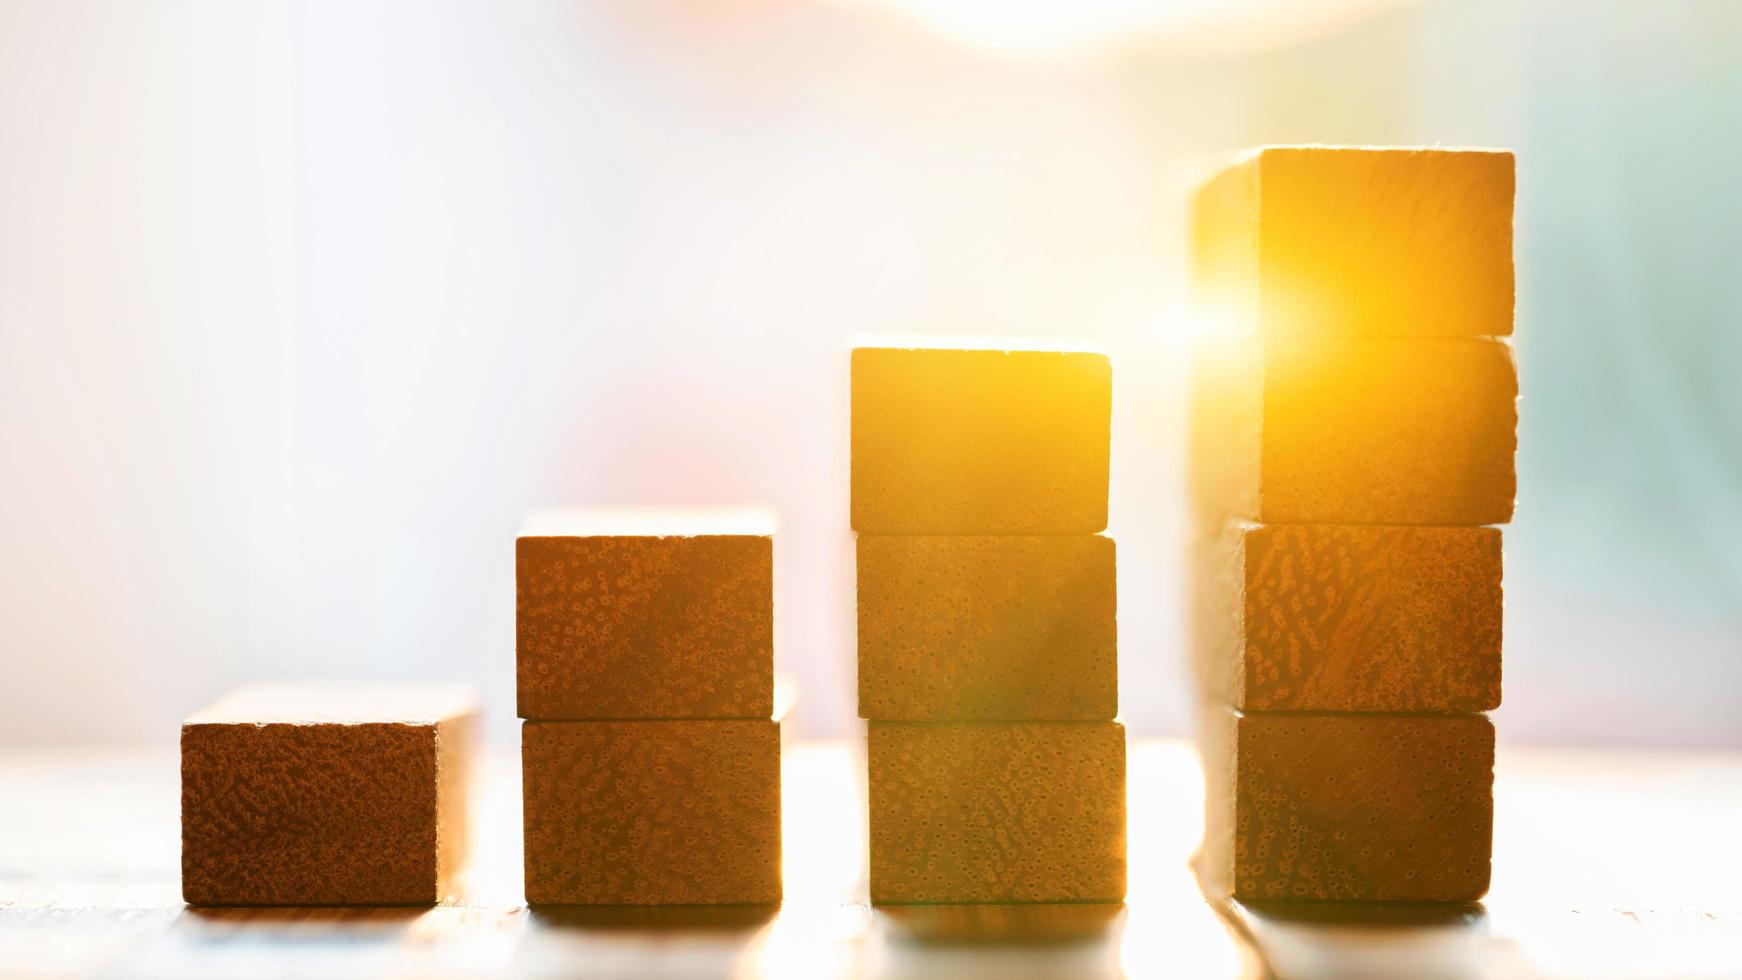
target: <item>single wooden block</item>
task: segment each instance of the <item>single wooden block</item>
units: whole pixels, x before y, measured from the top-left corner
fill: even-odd
[[[526,722],[522,732],[526,899],[533,905],[665,905],[773,903],[781,899],[780,747],[778,723],[770,720],[687,720],[665,721]]]
[[[869,721],[867,759],[870,814],[870,896],[873,903],[1116,902],[1124,899],[1126,880],[1125,791],[1125,733],[1116,722],[929,723]]]
[[[861,533],[946,534],[1096,533],[1106,527],[1110,440],[1111,366],[1103,354],[1062,352],[940,349],[858,348],[851,355],[851,523]]]
[[[773,621],[772,517],[760,511],[722,510],[675,511],[558,511],[534,516],[516,543],[518,714],[528,719],[769,718],[773,710]]]
[[[359,683],[274,685],[243,688],[187,718],[182,727],[182,892],[191,905],[431,905],[448,896],[465,857],[469,776],[476,739],[477,701],[467,689],[457,686]]]
[[[1498,707],[1501,699],[1502,593],[1501,531],[1491,528],[1327,525],[1234,525],[1204,535],[1194,547],[1194,646],[1199,678],[1210,700],[1249,710],[1370,712],[1485,711]]]
[[[1478,900],[1489,886],[1493,804],[1494,731],[1486,716],[1469,714],[1245,714],[1213,706],[1200,716],[1200,744],[1206,776],[1206,839],[1197,864],[1210,893],[1240,899],[1465,902]]]
[[[1193,370],[1190,479],[1196,509],[1211,520],[1232,519],[1267,523],[1388,524],[1471,526],[1506,523],[1512,516],[1516,484],[1517,376],[1511,349],[1505,342],[1485,339],[1432,341],[1345,340],[1265,341],[1250,338],[1200,348]]]
[[[857,585],[859,709],[866,718],[902,720],[1111,720],[1117,713],[1115,550],[1113,539],[1098,535],[995,536],[866,536],[857,539]]]
[[[1487,150],[1274,147],[1257,150],[1207,183],[1193,199],[1192,245],[1195,292],[1206,313],[1271,336],[1500,336],[1512,333],[1514,308],[1513,225],[1515,162],[1511,152]]]

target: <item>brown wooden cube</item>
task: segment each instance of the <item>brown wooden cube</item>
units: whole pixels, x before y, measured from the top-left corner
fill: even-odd
[[[1113,539],[1097,535],[995,536],[866,536],[857,540],[859,709],[864,717],[893,720],[1111,720],[1117,713],[1115,558]]]
[[[298,684],[243,688],[189,717],[182,727],[182,886],[184,899],[191,905],[432,905],[449,895],[465,855],[469,780],[478,714],[475,698],[465,688],[433,685]]]
[[[1496,340],[1247,340],[1202,346],[1194,364],[1190,465],[1195,508],[1209,520],[1238,519],[1267,523],[1390,524],[1466,526],[1506,523],[1514,512],[1517,375],[1510,347]]]
[[[1210,700],[1250,710],[1372,712],[1491,710],[1501,704],[1501,531],[1491,528],[1325,525],[1234,525],[1207,534],[1196,544],[1194,638],[1197,673]]]
[[[530,719],[688,718],[769,718],[773,713],[772,608],[772,518],[759,512],[732,511],[554,512],[534,517],[516,543],[518,714]]]
[[[858,348],[851,355],[851,522],[859,533],[938,534],[1097,533],[1105,528],[1107,517],[1112,369],[1104,354],[1063,352],[943,349]]]
[[[662,905],[773,903],[781,899],[780,750],[778,723],[767,719],[658,721],[526,722],[522,730],[526,899],[532,905]]]
[[[927,723],[869,721],[867,759],[870,812],[870,897],[876,903],[1065,902],[1122,900],[1126,891],[1124,726],[1112,722]]]
[[[1200,719],[1206,786],[1206,831],[1198,866],[1210,893],[1246,900],[1291,899],[1375,901],[1473,902],[1481,897],[1489,886],[1493,804],[1494,732],[1486,716],[1467,714],[1246,714],[1212,706]]]
[[[1512,332],[1514,305],[1513,235],[1514,157],[1507,151],[1456,149],[1272,147],[1253,152],[1206,184],[1193,200],[1192,245],[1195,293],[1208,314],[1231,319],[1238,327],[1275,336],[1502,336]]]

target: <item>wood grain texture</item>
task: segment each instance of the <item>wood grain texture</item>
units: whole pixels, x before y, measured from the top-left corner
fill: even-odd
[[[1479,911],[1392,904],[1370,922],[1357,903],[1322,903],[1302,916],[1299,903],[1235,903],[1246,914],[1238,930],[1224,929],[1187,870],[1189,854],[1200,845],[1204,814],[1186,809],[1202,778],[1197,751],[1181,740],[1133,738],[1129,746],[1130,900],[1129,905],[866,906],[863,777],[848,740],[790,743],[783,754],[787,881],[779,908],[524,908],[520,862],[521,766],[518,752],[485,756],[479,779],[475,857],[457,896],[433,908],[185,909],[179,893],[179,763],[174,746],[0,748],[0,843],[0,973],[13,977],[125,980],[235,980],[246,977],[550,980],[557,977],[920,978],[1195,978],[1508,977],[1514,980],[1671,979],[1733,976],[1742,960],[1742,926],[1733,883],[1742,877],[1742,849],[1720,846],[1742,822],[1742,753],[1502,746],[1496,763],[1495,888]]]
[[[517,682],[519,715],[530,719],[769,718],[773,710],[772,622],[773,614],[772,538],[765,535],[681,535],[522,536],[517,542]]]
[[[996,536],[863,536],[856,541],[859,710],[864,717],[893,720],[1111,720],[1117,713],[1115,546],[1112,539],[1097,535]]]
[[[1370,712],[1487,711],[1500,705],[1502,628],[1501,531],[1489,528],[1317,525],[1231,525],[1198,540],[1194,560],[1194,638],[1199,678],[1211,700],[1250,710]]]
[[[1110,437],[1111,367],[1101,354],[1028,351],[860,348],[851,353],[851,521],[860,533],[940,534],[1097,533],[1106,527]]]
[[[473,702],[453,700],[448,690],[430,692],[432,710],[409,712],[409,720],[295,722],[278,720],[295,714],[300,702],[310,718],[330,717],[333,692],[316,687],[290,687],[251,693],[241,704],[272,704],[256,723],[234,707],[194,715],[181,731],[182,894],[191,905],[431,905],[449,894],[466,852],[468,791],[477,717]],[[422,698],[416,687],[381,694],[401,708]]]
[[[1241,714],[1228,709],[1208,708],[1200,720],[1206,784],[1205,844],[1198,863],[1209,891],[1243,900],[1304,900],[1464,902],[1479,900],[1489,887],[1493,817],[1494,728],[1482,715]]]
[[[778,723],[762,720],[691,720],[681,721],[526,722],[522,732],[525,895],[530,905],[630,905],[770,903],[781,899],[780,744]]]
[[[1496,340],[1247,340],[1205,345],[1194,360],[1189,481],[1196,510],[1206,519],[1288,523],[1474,526],[1506,523],[1512,516],[1516,486],[1517,373],[1510,346]]]
[[[1502,336],[1512,333],[1514,306],[1513,227],[1515,160],[1506,151],[1390,148],[1274,147],[1258,150],[1214,177],[1194,196],[1191,218],[1194,290],[1202,304],[1244,327],[1270,336]]]
[[[1125,893],[1125,733],[1122,725],[1108,722],[926,723],[868,722],[867,762],[870,809],[869,895],[874,903],[925,903],[1121,901]]]

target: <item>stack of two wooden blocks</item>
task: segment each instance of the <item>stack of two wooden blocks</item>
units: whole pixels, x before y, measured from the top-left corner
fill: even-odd
[[[1194,247],[1199,295],[1243,336],[1208,346],[1196,364],[1191,461],[1197,515],[1195,665],[1207,706],[1201,716],[1208,818],[1200,868],[1211,891],[1244,900],[1287,899],[1466,902],[1485,894],[1490,876],[1494,731],[1484,713],[1500,703],[1501,525],[1513,511],[1517,379],[1511,350],[1513,158],[1506,152],[1303,148],[1263,149],[1207,184],[1195,200]]]
[[[691,905],[775,903],[781,899],[779,722],[772,720],[772,518],[752,512],[555,513],[535,516],[517,542],[517,677],[523,753],[525,895],[532,905]]]
[[[1125,741],[1117,713],[1114,544],[1105,534],[1111,386],[1109,361],[1098,354],[995,350],[863,348],[853,351],[851,390],[851,512],[856,538],[859,711],[868,721],[867,750],[871,900],[878,903],[1117,902],[1125,893]]]

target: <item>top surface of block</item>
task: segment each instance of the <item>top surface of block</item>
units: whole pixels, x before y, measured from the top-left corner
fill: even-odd
[[[520,537],[640,537],[771,536],[776,532],[778,520],[772,511],[755,507],[627,507],[554,509],[536,512],[526,519],[520,532]]]
[[[251,685],[239,688],[188,716],[184,725],[217,724],[434,724],[480,710],[476,692],[463,684],[360,682],[289,682]]]
[[[954,534],[1095,533],[1106,528],[1112,370],[1106,355],[1084,352],[864,347],[852,351],[851,489],[853,530],[863,533]]]
[[[1208,181],[1195,196],[1192,209],[1192,241],[1195,294],[1204,313],[1243,332],[1303,336],[1500,336],[1512,333],[1515,292],[1513,260],[1514,157],[1508,150],[1300,146],[1260,148]]]

